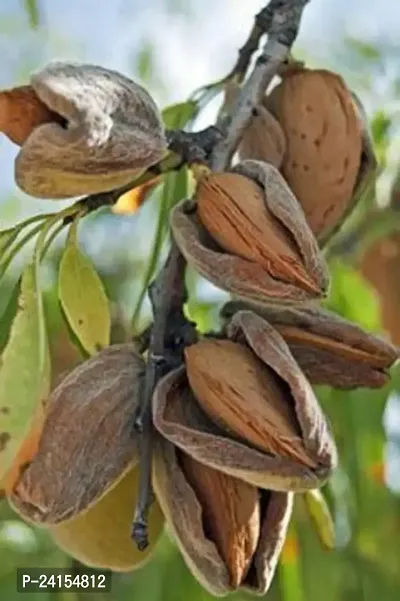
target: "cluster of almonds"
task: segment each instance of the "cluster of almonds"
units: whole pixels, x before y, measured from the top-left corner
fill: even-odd
[[[240,588],[262,595],[269,587],[284,541],[291,514],[294,493],[320,487],[329,477],[337,462],[334,442],[326,419],[310,385],[327,384],[342,388],[383,386],[388,379],[388,370],[398,356],[394,347],[318,306],[328,292],[329,276],[320,247],[342,222],[365,180],[373,157],[362,124],[359,108],[340,77],[330,72],[303,70],[288,73],[258,109],[240,145],[241,162],[225,173],[201,172],[194,199],[181,202],[171,213],[171,226],[176,243],[189,264],[210,281],[238,298],[222,308],[222,332],[206,336],[185,349],[184,363],[159,380],[151,403],[156,436],[153,464],[153,484],[156,496],[149,515],[150,544],[144,553],[137,551],[130,537],[132,513],[138,486],[138,443],[134,429],[134,418],[146,365],[133,344],[112,345],[69,372],[38,411],[35,423],[5,481],[9,501],[25,519],[49,528],[58,544],[86,564],[124,572],[142,564],[154,547],[167,521],[192,572],[211,593],[219,596]],[[38,127],[35,153],[24,147],[17,174],[27,191],[39,196],[54,176],[59,197],[64,195],[59,186],[74,181],[66,192],[77,189],[78,162],[59,179],[42,168],[41,136],[53,135],[61,126],[53,123]],[[82,115],[83,95],[72,103],[73,86],[55,93],[68,96],[68,102],[54,104],[54,81],[41,75],[39,93],[56,113]],[[163,150],[161,133],[148,144],[150,164]],[[108,169],[99,161],[99,180]],[[125,164],[121,164],[120,179],[126,176]],[[53,93],[46,97],[43,80]],[[76,148],[83,153],[82,136]],[[57,171],[63,163],[56,155]],[[79,105],[79,111],[71,112],[70,107]],[[49,153],[45,161],[53,168]]]

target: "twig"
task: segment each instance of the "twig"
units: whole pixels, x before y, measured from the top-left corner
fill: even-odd
[[[226,134],[214,149],[211,160],[211,166],[213,170],[218,171],[224,170],[229,163],[233,155],[245,129],[250,121],[254,107],[261,101],[267,87],[283,62],[288,58],[291,47],[297,36],[300,20],[304,9],[309,0],[272,0],[265,10],[264,19],[266,19],[266,15],[270,15],[270,24],[268,32],[268,39],[261,54],[257,60],[254,69],[245,83],[233,108],[232,117],[226,125]]]
[[[239,82],[243,80],[245,76],[252,56],[258,48],[261,37],[266,33],[267,33],[271,25],[272,17],[273,13],[271,9],[270,3],[255,16],[253,26],[245,43],[239,50],[238,57],[236,63],[231,71],[225,79],[227,81],[236,78]]]
[[[169,152],[163,160],[149,168],[141,175],[122,187],[106,192],[90,195],[78,201],[77,205],[87,209],[87,212],[91,212],[101,207],[113,205],[121,195],[133,189],[143,185],[160,175],[173,171],[179,170],[185,163],[190,163],[196,161],[207,161],[216,142],[222,138],[222,134],[214,125],[198,132],[186,132],[179,130],[170,130],[166,132]]]
[[[255,16],[253,26],[245,43],[238,51],[238,57],[236,63],[229,73],[220,79],[204,86],[194,91],[191,97],[193,100],[198,99],[200,106],[202,97],[209,98],[208,94],[211,92],[219,93],[226,84],[233,81],[240,84],[244,79],[252,57],[254,53],[258,48],[262,36],[267,33],[270,27],[273,13],[271,9],[270,2]]]
[[[140,455],[140,469],[139,492],[132,530],[132,536],[139,550],[144,550],[148,544],[148,513],[152,500],[151,470],[153,437],[152,433],[151,400],[156,384],[160,378],[183,361],[183,347],[194,342],[196,335],[194,325],[186,320],[183,313],[183,306],[186,300],[186,292],[184,280],[185,260],[173,241],[166,264],[150,288],[149,292],[153,310],[154,320],[150,335],[147,366],[140,405],[135,420],[135,427],[140,437],[139,451]]]

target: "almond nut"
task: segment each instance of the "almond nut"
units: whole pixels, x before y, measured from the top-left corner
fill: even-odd
[[[356,184],[361,162],[363,139],[361,122],[358,111],[351,94],[342,78],[337,74],[324,70],[314,70],[304,69],[288,73],[264,102],[277,118],[285,134],[287,147],[282,167],[282,173],[302,207],[312,230],[319,240],[323,240],[334,230],[347,214],[352,203],[353,194]]]
[[[0,92],[0,129],[11,141],[20,146],[22,145],[34,129],[44,123],[55,122],[61,124],[66,121],[61,116],[48,108],[39,98],[31,86],[27,85]]]
[[[260,529],[260,512],[259,493],[257,488],[198,462],[185,453],[181,453],[180,458],[184,474],[194,491],[203,511],[203,519],[210,539],[214,541],[220,553],[227,565],[231,576],[231,586],[235,588],[239,587],[245,578],[249,569],[258,544]]]
[[[269,210],[264,201],[264,191],[257,183],[242,175],[235,173],[210,173],[202,178],[198,185],[195,197],[198,204],[198,215],[204,226],[218,244],[225,250],[248,260],[259,264],[273,277],[302,287],[311,292],[319,292],[318,286],[306,271],[298,248],[290,233]]]
[[[203,340],[185,349],[185,356],[188,379],[192,390],[202,408],[214,422],[264,451],[296,460],[311,468],[315,463],[305,452],[290,393],[287,387],[271,369],[260,361],[248,348],[228,340]]]
[[[270,163],[278,168],[281,167],[286,148],[286,142],[285,135],[278,121],[262,104],[255,109],[255,113],[244,133],[238,149],[241,160],[250,159],[265,161]]]

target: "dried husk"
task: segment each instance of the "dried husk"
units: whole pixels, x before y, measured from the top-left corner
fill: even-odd
[[[316,307],[287,308],[277,307],[262,307],[238,301],[226,303],[222,310],[223,317],[228,318],[239,310],[250,309],[257,313],[269,322],[285,340],[294,358],[308,379],[313,384],[327,384],[334,387],[346,389],[358,387],[378,388],[386,384],[390,377],[388,370],[399,357],[399,350],[389,343],[341,317],[329,311]]]
[[[30,84],[40,100],[53,112],[61,116],[64,126],[56,122],[46,123],[34,129],[22,146],[15,163],[15,181],[23,191],[35,197],[59,199],[108,191],[128,183],[142,171],[159,161],[165,154],[167,146],[160,112],[152,98],[143,87],[117,72],[94,65],[54,62],[31,76]]]
[[[139,469],[135,467],[130,469],[119,482],[96,503],[86,511],[67,521],[49,528],[55,543],[70,555],[85,565],[102,569],[108,569],[118,572],[130,571],[142,566],[150,557],[163,531],[164,523],[164,518],[158,503],[155,499],[149,509],[149,546],[143,551],[139,551],[131,536],[132,517],[138,493],[139,475]]]
[[[295,248],[300,262],[292,272],[294,283],[288,281],[288,265],[289,261],[275,253],[269,239],[264,240],[262,250],[269,258],[260,263],[223,250],[201,224],[199,217],[189,201],[183,201],[174,208],[171,214],[171,225],[175,240],[186,260],[206,278],[219,287],[236,295],[259,303],[278,302],[284,304],[296,304],[324,297],[327,292],[329,281],[327,268],[316,241],[308,226],[303,213],[279,172],[271,165],[256,161],[245,161],[234,167],[233,172],[254,180],[266,191],[264,197],[266,209],[272,216],[273,224],[277,220]],[[281,235],[271,228],[277,242]],[[251,247],[251,239],[246,245]]]
[[[250,159],[264,161],[270,163],[279,169],[281,167],[286,149],[286,142],[285,135],[277,119],[262,105],[258,105],[255,110],[249,125],[246,129],[238,148],[240,160]]]
[[[45,525],[56,524],[72,518],[92,505],[123,476],[126,471],[137,462],[137,444],[133,425],[135,412],[139,399],[139,389],[144,370],[144,363],[133,344],[128,343],[108,347],[70,372],[51,394],[46,407],[46,416],[37,453],[29,464],[22,470],[9,495],[9,500],[18,513],[26,520]]]
[[[264,99],[264,104],[278,120],[285,134],[287,146],[281,169],[285,178],[304,210],[311,229],[321,244],[325,244],[341,225],[356,203],[376,167],[376,161],[360,105],[339,75],[326,70],[299,69],[287,73],[280,84]]]
[[[301,461],[257,449],[248,440],[244,441],[216,424],[201,408],[189,386],[186,370],[183,366],[171,372],[160,381],[153,396],[153,418],[155,426],[164,437],[198,461],[261,488],[282,491],[300,491],[319,487],[328,478],[336,464],[336,449],[325,417],[320,408],[309,383],[293,358],[284,340],[264,319],[249,311],[239,311],[229,323],[228,336],[248,345],[261,360],[285,383],[297,420],[304,451],[314,467],[307,466]],[[244,406],[243,419],[251,422],[252,406]]]
[[[208,524],[204,522],[203,509],[193,489],[188,482],[179,462],[179,450],[158,436],[153,467],[153,483],[158,500],[184,558],[194,575],[205,589],[215,596],[224,596],[234,590],[229,570],[216,545],[208,536]],[[257,546],[247,575],[238,588],[260,595],[265,593],[269,588],[285,538],[292,511],[293,497],[291,493],[260,491],[261,527]]]

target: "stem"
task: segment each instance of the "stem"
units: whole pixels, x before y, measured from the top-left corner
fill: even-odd
[[[253,71],[245,83],[233,108],[232,115],[226,126],[226,135],[216,146],[212,155],[211,165],[214,171],[223,171],[229,163],[245,130],[251,120],[253,108],[261,101],[267,87],[283,62],[288,58],[292,45],[296,39],[303,10],[309,0],[272,0],[264,11],[263,17],[268,26],[268,39],[261,54],[257,60]]]
[[[63,220],[62,222],[58,224],[58,225],[49,236],[44,246],[41,255],[41,259],[40,259],[42,262],[49,249],[51,245],[60,232],[66,227],[66,224]]]
[[[0,279],[4,274],[12,261],[25,244],[35,236],[40,231],[44,224],[40,223],[24,235],[14,247],[10,248],[7,254],[4,254],[0,262]]]
[[[144,384],[141,393],[141,399],[135,421],[135,428],[139,435],[139,466],[140,470],[139,489],[139,494],[132,527],[132,536],[139,550],[144,550],[148,545],[148,514],[153,498],[151,479],[151,474],[153,443],[153,428],[151,414],[151,401],[155,387],[159,379],[174,367],[182,362],[183,356],[183,349],[186,344],[194,341],[195,335],[193,324],[188,323],[183,314],[183,305],[186,300],[186,292],[184,280],[185,261],[174,241],[165,265],[152,285],[149,290],[154,316],[154,322],[151,330],[147,364]]]
[[[269,2],[255,17],[253,26],[245,43],[240,49],[238,58],[236,63],[229,75],[225,79],[226,82],[235,78],[240,83],[244,80],[250,61],[254,53],[258,48],[262,36],[267,33],[271,25],[273,13],[272,6]]]
[[[114,204],[121,195],[133,189],[143,185],[156,178],[169,172],[178,170],[186,163],[190,163],[194,161],[206,161],[208,158],[217,141],[222,137],[221,133],[216,127],[212,126],[198,132],[186,132],[179,130],[170,130],[166,132],[168,143],[169,151],[164,159],[150,168],[127,184],[119,188],[106,192],[90,195],[78,201],[74,205],[77,210],[84,208],[88,212],[94,211],[103,206],[109,206]]]

